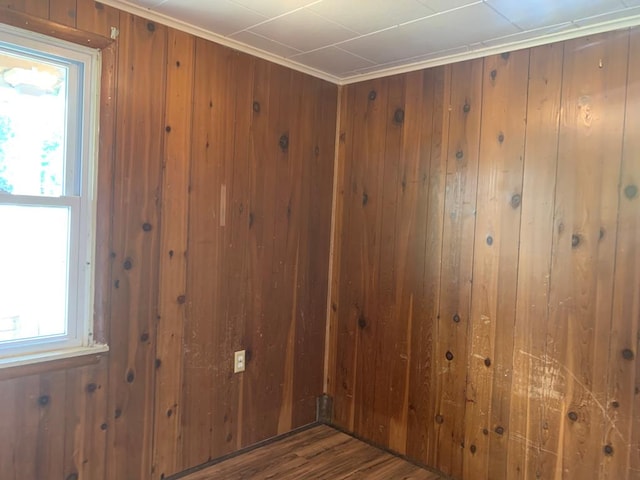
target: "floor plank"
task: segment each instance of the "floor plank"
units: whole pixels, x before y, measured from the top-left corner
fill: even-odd
[[[304,478],[317,480],[328,479],[334,480],[381,479],[414,480],[442,480],[440,476],[351,437],[330,427],[320,425],[222,462],[182,478],[182,480],[209,480],[223,478],[227,480],[269,479],[288,480]]]

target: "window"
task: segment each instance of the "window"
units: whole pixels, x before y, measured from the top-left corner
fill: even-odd
[[[0,364],[17,359],[32,361],[44,358],[78,355],[92,345],[93,310],[92,285],[94,245],[96,131],[99,53],[91,49],[2,25],[0,31]]]

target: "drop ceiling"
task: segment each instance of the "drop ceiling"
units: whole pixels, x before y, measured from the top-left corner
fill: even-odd
[[[214,41],[340,84],[522,48],[640,24],[640,0],[301,0],[102,0],[107,4],[195,34]]]

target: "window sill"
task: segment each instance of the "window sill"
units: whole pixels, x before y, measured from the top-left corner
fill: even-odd
[[[101,357],[109,351],[108,345],[100,344],[88,347],[79,347],[35,354],[24,355],[20,355],[12,357],[0,358],[0,380],[8,379],[53,371],[79,367],[98,363]]]

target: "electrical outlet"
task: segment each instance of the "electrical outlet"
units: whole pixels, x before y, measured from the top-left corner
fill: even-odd
[[[246,371],[245,370],[245,350],[240,350],[242,351],[238,351],[234,352],[234,373],[238,373]]]

